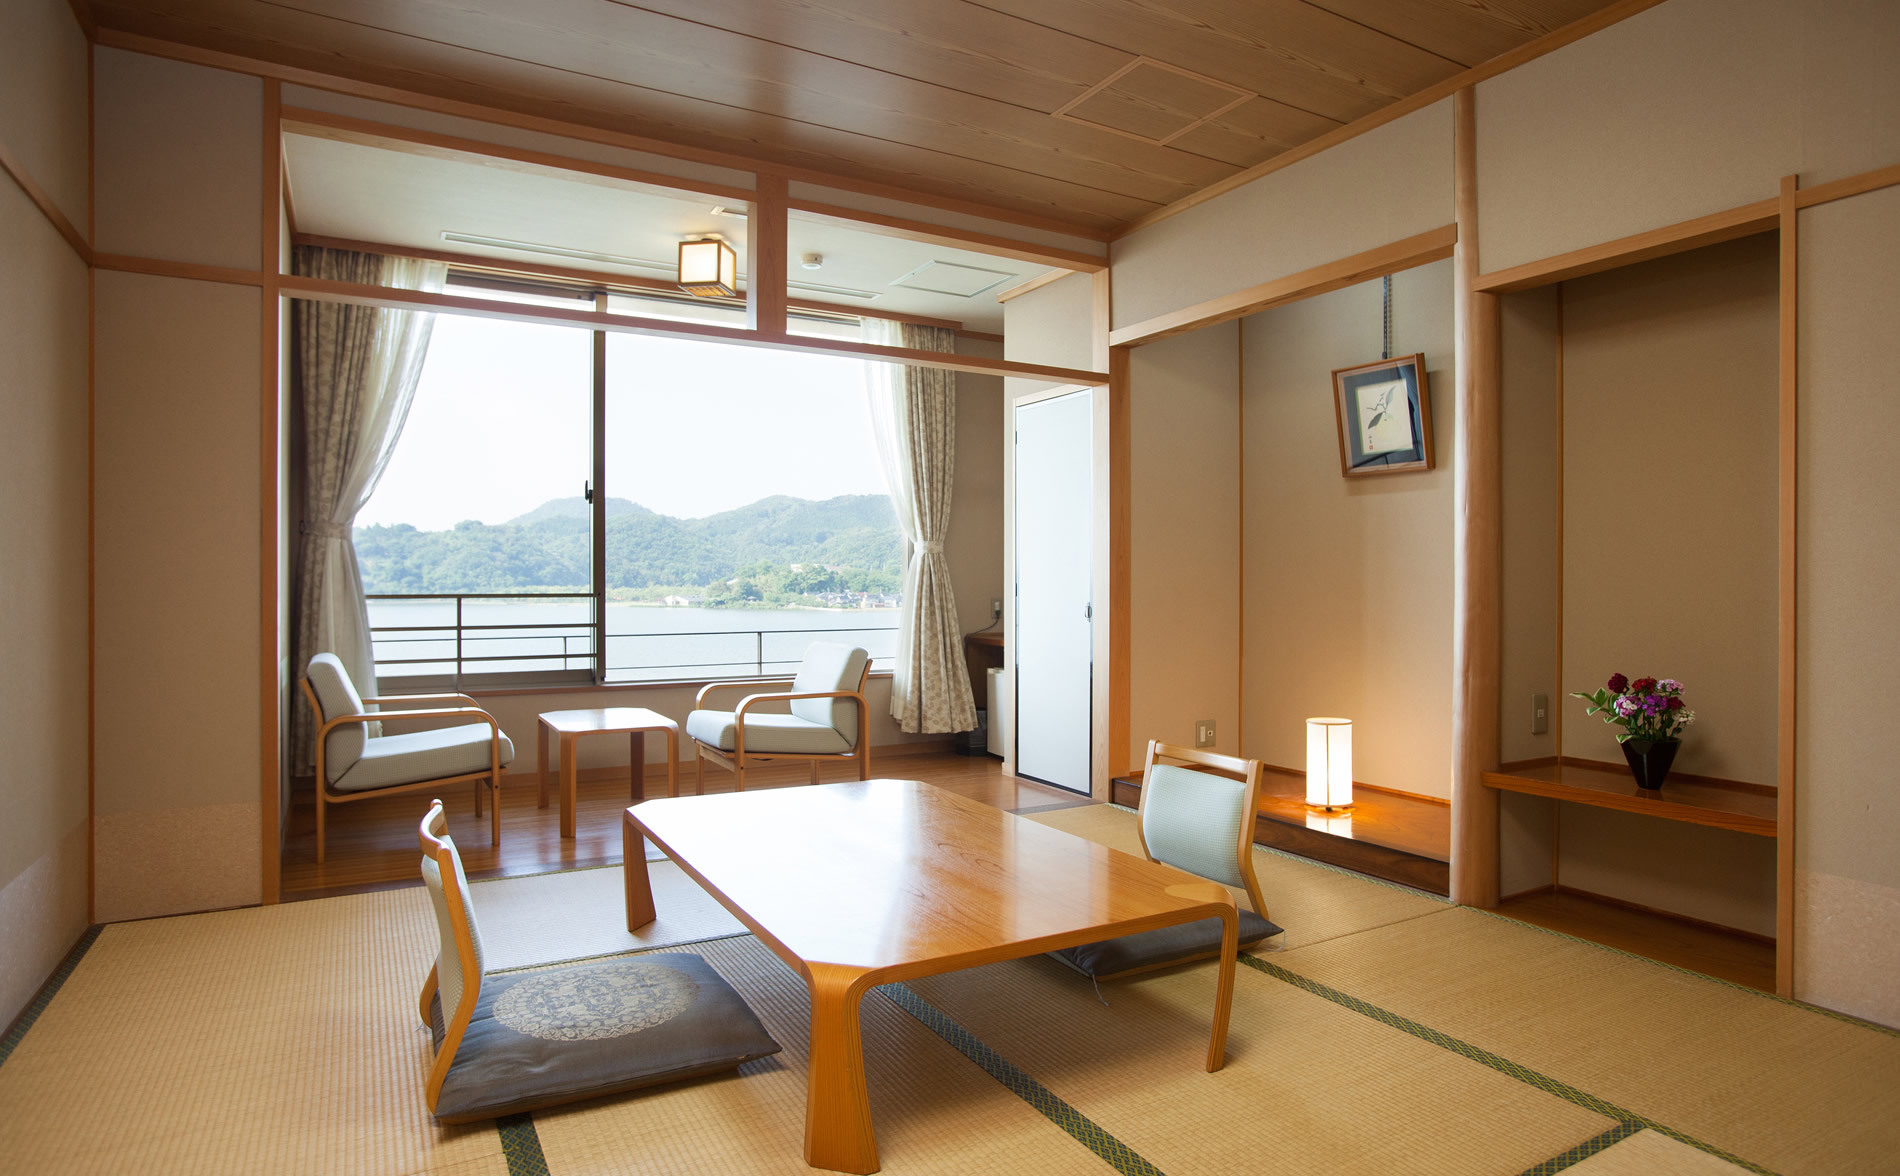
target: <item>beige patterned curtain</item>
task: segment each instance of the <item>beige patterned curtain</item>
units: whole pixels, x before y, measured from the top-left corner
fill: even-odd
[[[425,359],[434,316],[430,313],[299,299],[293,306],[304,446],[303,524],[298,564],[294,672],[300,676],[311,657],[322,651],[336,654],[363,695],[376,694],[373,653],[360,573],[353,544],[353,521],[373,492],[401,433]],[[442,290],[446,274],[443,264],[301,245],[293,254],[293,272],[303,276],[416,290]],[[315,725],[306,705],[293,706],[292,736],[297,771],[311,771]]]
[[[954,373],[944,369],[893,365],[871,366],[870,401],[879,450],[896,512],[909,549],[900,614],[900,634],[892,688],[891,713],[905,733],[950,733],[975,729],[976,715],[962,646],[963,638],[943,546],[949,526],[956,453]],[[865,340],[929,351],[954,352],[955,333],[947,329],[865,319]]]

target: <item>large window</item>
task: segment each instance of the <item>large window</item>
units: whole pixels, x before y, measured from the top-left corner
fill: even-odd
[[[810,642],[829,633],[867,648],[880,668],[893,656],[903,553],[871,430],[860,360],[438,314],[422,379],[395,454],[355,530],[381,678],[409,685],[672,681],[789,674]],[[698,307],[612,296],[607,309],[692,316]],[[594,297],[494,289],[491,294],[593,307]],[[802,321],[801,332],[857,336],[856,323]],[[595,420],[605,420],[601,447],[594,444]]]

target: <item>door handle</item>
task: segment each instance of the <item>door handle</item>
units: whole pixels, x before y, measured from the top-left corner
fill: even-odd
[[[1086,619],[1092,620],[1092,603],[1088,604],[1085,604],[1084,614]]]

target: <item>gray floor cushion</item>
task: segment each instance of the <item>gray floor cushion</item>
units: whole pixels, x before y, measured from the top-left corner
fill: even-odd
[[[1222,924],[1218,917],[1201,920],[1047,953],[1052,957],[1093,980],[1108,977],[1136,969],[1154,967],[1219,950]],[[1238,944],[1243,948],[1283,932],[1281,928],[1249,910],[1239,910]]]
[[[523,973],[485,976],[472,1020],[443,1083],[434,1116],[444,1122],[467,1122],[724,1071],[781,1050],[742,998],[699,955],[655,953]],[[438,1002],[435,1029],[439,1045],[442,1032]]]

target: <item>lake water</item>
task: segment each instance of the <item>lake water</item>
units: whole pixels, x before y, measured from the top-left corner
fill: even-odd
[[[607,680],[625,682],[711,679],[786,674],[794,671],[811,641],[830,638],[856,644],[871,653],[874,669],[888,669],[897,643],[898,610],[744,609],[610,603],[606,606]],[[594,637],[592,600],[524,598],[464,600],[459,608],[462,673],[522,673],[591,669]],[[456,673],[458,607],[455,600],[372,600],[368,602],[380,678]]]

